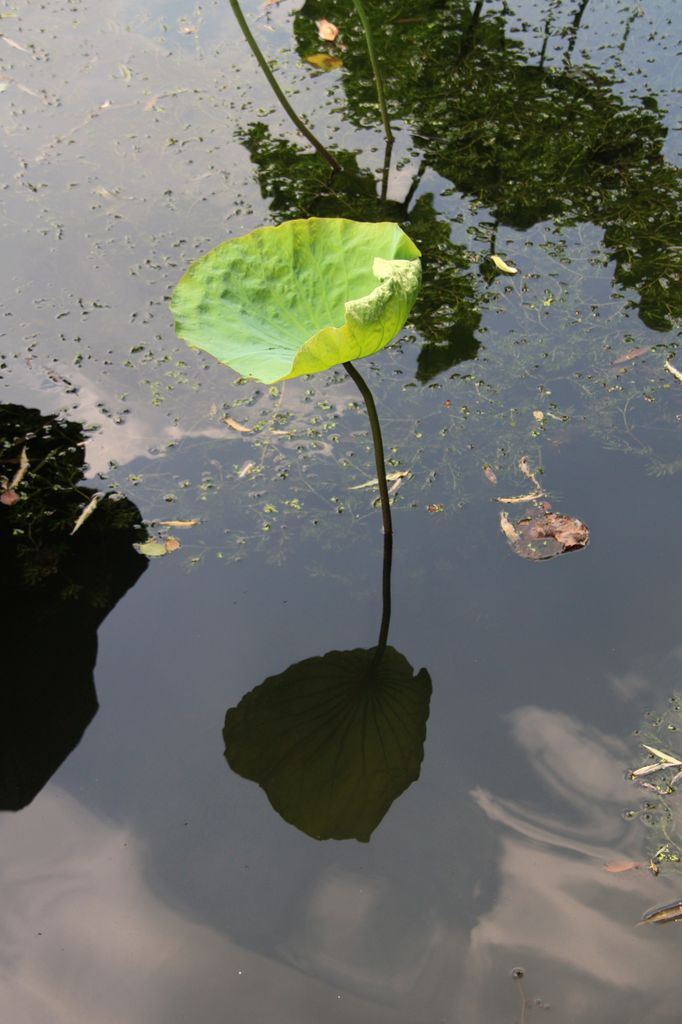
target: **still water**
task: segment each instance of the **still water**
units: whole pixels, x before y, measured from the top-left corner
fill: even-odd
[[[682,898],[675,839],[680,805],[627,777],[650,760],[641,741],[682,757],[671,696],[680,690],[682,385],[675,374],[680,307],[680,194],[676,142],[679,10],[675,3],[392,0],[369,8],[396,144],[386,155],[375,84],[351,0],[243,4],[247,19],[287,95],[344,166],[335,178],[285,118],[242,37],[228,2],[15,2],[1,12],[3,279],[0,366],[3,491],[30,465],[0,508],[5,619],[0,796],[0,999],[7,1024],[272,1024],[474,1024],[531,1021],[667,1024],[680,1019],[679,938],[675,925],[634,927],[646,909]],[[382,538],[365,407],[342,369],[269,387],[243,379],[175,339],[167,299],[184,269],[202,252],[256,227],[308,215],[399,221],[423,251],[423,292],[398,340],[361,366],[378,406],[395,497],[390,644],[425,683],[416,712],[416,776],[360,840],[315,839],[276,812],[262,788],[231,770],[224,757],[224,715],[263,681],[328,653],[373,648],[381,622]],[[502,510],[516,523],[530,503],[501,502],[533,489],[522,466],[535,474],[552,509],[589,526],[589,546],[546,561],[519,557],[499,525]],[[319,40],[320,18],[340,27],[337,42]],[[152,540],[167,553],[149,558],[132,545]],[[491,252],[518,269],[516,276],[496,272]],[[315,770],[304,765],[302,787],[315,797]],[[92,512],[72,536],[77,518],[98,492]],[[329,72],[307,58],[332,56]]]

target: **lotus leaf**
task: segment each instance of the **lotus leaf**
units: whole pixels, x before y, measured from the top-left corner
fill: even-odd
[[[388,344],[402,328],[417,296],[421,275],[420,251],[396,223],[362,223],[340,218],[310,218],[290,221],[276,227],[265,227],[224,243],[193,263],[175,288],[171,303],[176,333],[194,348],[202,349],[242,375],[270,383],[331,368],[337,364],[373,354]]]
[[[378,666],[373,668],[374,649],[331,652],[290,666],[285,672],[269,678],[243,697],[238,706],[227,711],[224,731],[225,755],[232,770],[262,786],[275,810],[290,823],[315,839],[355,839],[366,842],[393,802],[420,774],[432,683],[425,668],[416,675],[403,655],[388,646]]]

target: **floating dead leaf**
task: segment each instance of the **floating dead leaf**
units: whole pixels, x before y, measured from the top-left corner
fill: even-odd
[[[193,519],[189,520],[179,520],[159,521],[159,525],[172,528],[189,528],[194,526],[200,524],[201,520],[197,519]]]
[[[650,909],[643,915],[638,924],[660,924],[677,922],[682,920],[682,901],[677,901],[673,903]]]
[[[651,346],[643,346],[631,350],[616,358],[612,364],[614,366],[629,362],[646,354],[651,350]]]
[[[654,876],[658,876],[659,872],[659,865],[653,860],[649,863],[648,867],[650,871]]]
[[[561,554],[584,548],[589,540],[589,529],[581,521],[558,513],[547,512],[539,507],[534,509],[513,524],[508,520],[508,525],[513,527],[515,537],[502,523],[502,518],[506,513],[501,513],[501,527],[515,553],[521,557],[533,560],[546,560]]]
[[[397,471],[387,474],[386,475],[386,481],[389,482],[398,481],[410,475],[409,470],[404,471]],[[350,487],[349,490],[360,490],[374,487],[378,487],[378,478],[374,478],[361,484]]]
[[[497,483],[497,479],[496,475],[489,465],[485,464],[483,467],[483,472],[486,478],[491,484],[496,485]]]
[[[325,41],[332,42],[336,40],[339,34],[339,29],[332,23],[325,19],[321,19],[317,23],[320,40],[321,39]]]
[[[682,771],[678,771],[669,782],[669,785],[671,788],[677,784],[682,778]]]
[[[306,62],[325,72],[335,70],[343,66],[343,62],[341,58],[335,55],[331,55],[322,53],[318,53],[305,57]]]
[[[641,744],[643,748],[669,765],[678,766],[682,765],[682,761],[674,755],[670,754],[652,746],[645,744]]]
[[[429,504],[427,507],[427,511],[430,513],[439,513],[444,511],[445,506],[441,503],[436,503],[434,504]]]
[[[140,553],[150,558],[164,556],[168,553],[165,544],[158,540],[153,539],[142,543],[134,544],[135,549]]]
[[[495,254],[491,254],[490,258],[496,268],[504,273],[512,275],[518,274],[518,269],[506,263],[502,258]]]
[[[104,496],[102,492],[96,492],[75,521],[71,534],[72,537],[91,516],[95,510],[100,499]]]
[[[530,468],[530,465],[527,457],[524,456],[520,458],[518,465],[522,473],[534,484],[538,491],[542,492],[542,488],[536,476]]]
[[[250,432],[250,428],[239,423],[233,419],[227,416],[222,418],[224,422],[233,429],[239,432]]]
[[[539,410],[535,410],[532,414],[534,419],[539,423],[543,422],[545,418],[545,414]]]
[[[513,525],[510,521],[507,512],[500,512],[500,527],[502,531],[511,543],[514,544],[518,543],[520,539],[519,535]]]
[[[7,45],[22,52],[24,52],[32,56],[31,51],[13,39],[3,34],[0,36]]]
[[[11,489],[5,489],[0,495],[0,503],[7,506],[11,506],[17,503],[20,499],[19,493]]]
[[[668,762],[663,763],[647,765],[635,770],[630,773],[631,778],[636,779],[650,774],[659,772],[670,768],[671,766]]]
[[[170,553],[175,551],[181,548],[182,544],[177,538],[173,537],[169,537],[165,539],[164,545],[166,552]]]
[[[179,32],[183,34],[192,34],[197,32],[196,26],[188,25],[184,25],[179,28]]]
[[[673,366],[670,360],[666,360],[664,364],[665,369],[679,381],[682,382],[682,373],[677,368]]]
[[[255,463],[252,461],[247,461],[241,468],[238,473],[238,478],[242,479],[251,472],[251,470],[255,467]]]
[[[606,871],[610,873],[622,873],[627,871],[640,869],[643,866],[641,862],[630,860],[624,860],[622,861],[613,861],[604,865]]]
[[[20,454],[19,467],[10,484],[8,490],[14,490],[20,485],[30,467],[30,463],[28,458],[26,445],[24,445]]]
[[[541,491],[535,491],[527,494],[504,497],[496,497],[495,499],[498,503],[509,504],[527,503],[527,502],[535,500],[543,495]]]

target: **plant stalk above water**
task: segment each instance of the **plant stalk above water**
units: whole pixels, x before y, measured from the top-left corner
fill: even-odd
[[[393,538],[391,510],[386,475],[382,435],[378,415],[372,394],[368,386],[353,364],[349,361],[343,363],[344,368],[353,380],[364,399],[371,427],[374,449],[377,478],[380,495],[384,540],[384,548],[382,586],[382,618],[378,643],[370,672],[378,666],[386,647],[391,613],[391,577]]]
[[[250,29],[237,0],[230,0],[231,7],[247,42],[258,62],[278,100],[290,118],[297,128],[311,144],[322,158],[326,161],[335,172],[342,172],[342,167],[336,159],[316,137],[296,113],[277,82],[269,65],[258,45]]]

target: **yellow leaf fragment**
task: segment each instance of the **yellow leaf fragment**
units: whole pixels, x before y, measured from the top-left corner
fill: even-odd
[[[250,432],[250,428],[239,423],[233,419],[227,416],[222,418],[224,422],[233,429],[239,432]]]
[[[238,478],[242,479],[250,473],[255,467],[255,463],[252,461],[247,461],[241,468],[238,473]]]
[[[543,422],[545,418],[545,414],[539,410],[535,410],[532,414],[534,419],[539,423]]]
[[[670,360],[666,360],[664,364],[665,369],[673,376],[682,383],[682,373],[677,368],[673,366]]]
[[[508,264],[500,257],[496,254],[493,254],[489,257],[497,269],[507,274],[514,275],[518,273],[518,269]]]
[[[198,519],[192,519],[190,520],[179,520],[159,521],[159,525],[174,528],[188,528],[199,524],[202,521]]]
[[[331,42],[335,41],[339,34],[339,29],[332,23],[325,19],[321,19],[317,23],[320,40]]]
[[[322,53],[307,56],[305,60],[320,70],[326,72],[338,69],[343,66],[343,62],[340,57]]]
[[[180,541],[176,538],[172,537],[168,537],[164,543],[165,550],[169,553],[178,550],[182,546]]]
[[[131,70],[126,64],[118,63],[118,69],[122,77],[127,81],[132,80],[133,75]]]

